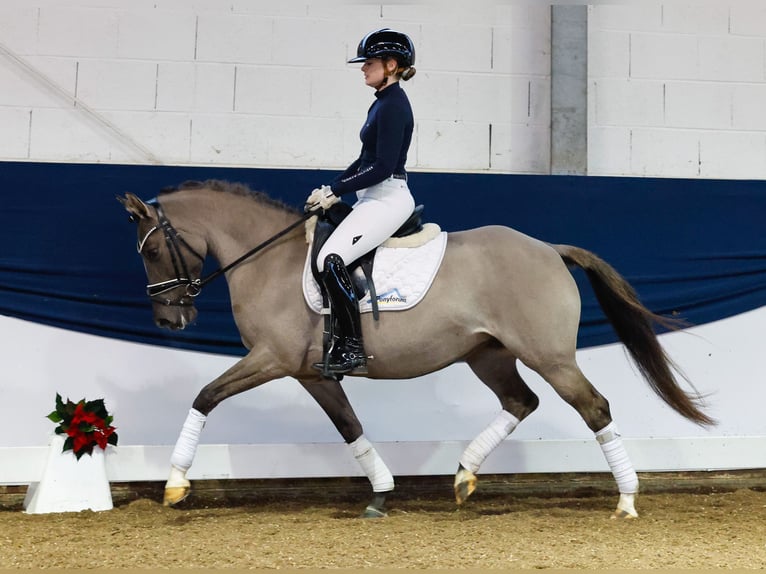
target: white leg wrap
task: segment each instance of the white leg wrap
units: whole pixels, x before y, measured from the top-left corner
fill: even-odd
[[[469,445],[463,453],[459,461],[462,466],[473,473],[476,473],[486,458],[515,428],[518,425],[519,421],[515,416],[504,410],[469,444]]]
[[[617,483],[618,489],[621,494],[634,494],[638,492],[638,478],[633,466],[623,445],[620,435],[613,421],[609,425],[594,434],[599,443],[612,473]]]
[[[170,461],[173,466],[185,473],[191,467],[199,441],[200,435],[207,417],[192,407],[188,414],[173,452]]]
[[[388,492],[394,489],[394,480],[391,473],[370,442],[362,435],[353,442],[349,444],[353,454],[372,484],[373,492]]]

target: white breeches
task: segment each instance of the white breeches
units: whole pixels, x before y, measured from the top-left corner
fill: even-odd
[[[323,271],[325,258],[332,253],[338,254],[347,265],[378,246],[389,238],[409,217],[414,212],[415,202],[405,180],[390,177],[382,182],[357,192],[357,200],[351,212],[331,235],[318,254],[317,263],[319,271]]]

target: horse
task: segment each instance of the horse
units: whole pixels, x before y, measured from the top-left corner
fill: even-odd
[[[656,327],[680,328],[673,320],[653,313],[641,303],[634,289],[613,267],[590,251],[571,245],[549,244],[505,226],[493,225],[448,233],[442,263],[425,298],[409,310],[385,313],[376,321],[367,312],[361,318],[366,350],[371,356],[364,376],[371,379],[412,379],[463,361],[498,399],[502,412],[470,443],[459,460],[454,485],[456,502],[460,506],[477,489],[479,467],[490,453],[538,406],[539,399],[519,374],[519,361],[538,374],[582,417],[600,445],[618,487],[619,499],[612,518],[635,518],[638,481],[605,398],[581,372],[575,357],[582,299],[570,268],[583,268],[603,312],[651,389],[678,414],[704,427],[716,423],[704,410],[704,398],[692,387],[686,391],[675,377],[682,374],[658,342]],[[306,234],[301,225],[310,215],[242,184],[213,180],[204,182],[186,182],[145,202],[132,193],[117,197],[137,226],[137,250],[143,259],[155,323],[159,328],[184,329],[198,316],[193,300],[208,281],[222,274],[227,281],[235,323],[248,354],[203,388],[194,399],[173,451],[163,504],[174,507],[189,495],[192,485],[185,475],[193,461],[207,415],[223,400],[278,378],[294,377],[326,413],[370,480],[373,495],[362,516],[386,517],[385,501],[394,488],[393,475],[363,432],[362,426],[338,380],[325,378],[312,365],[323,360],[323,316],[308,307],[301,284],[307,252]],[[211,275],[201,278],[203,263],[210,256],[222,266]]]

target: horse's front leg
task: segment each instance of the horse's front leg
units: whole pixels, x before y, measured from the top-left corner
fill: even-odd
[[[366,507],[362,516],[366,518],[381,518],[387,515],[385,507],[386,496],[394,490],[394,480],[390,471],[378,454],[374,447],[363,434],[363,429],[341,385],[336,381],[324,379],[313,379],[299,381],[325,412],[350,448],[352,453],[369,479],[373,492],[373,499]]]
[[[256,355],[251,353],[231,367],[219,377],[204,387],[196,397],[185,421],[171,457],[171,470],[165,488],[163,505],[171,506],[179,503],[189,496],[191,485],[186,475],[193,462],[199,442],[200,436],[208,415],[221,401],[238,393],[251,389],[280,376],[280,374],[264,367],[264,362]]]

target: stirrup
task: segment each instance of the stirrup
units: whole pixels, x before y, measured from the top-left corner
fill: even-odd
[[[322,363],[314,363],[313,367],[321,371],[326,378],[334,378],[334,376],[353,373],[354,374],[362,375],[367,374],[367,357],[364,351],[363,343],[359,340],[350,339],[343,342],[336,342],[326,354]]]

